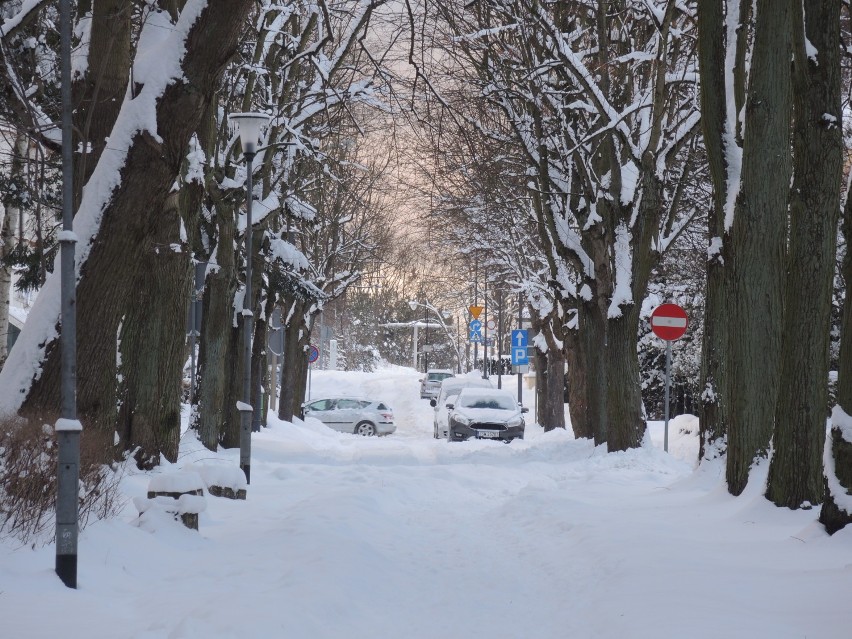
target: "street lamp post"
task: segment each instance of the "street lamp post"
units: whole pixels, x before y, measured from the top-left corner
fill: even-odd
[[[66,587],[77,589],[77,580],[79,513],[78,497],[79,491],[80,443],[82,426],[77,416],[76,393],[76,316],[75,245],[77,238],[73,231],[73,191],[71,62],[71,9],[69,0],[61,0],[60,5],[61,102],[62,146],[62,211],[63,229],[59,234],[60,249],[61,359],[61,414],[55,425],[58,446],[56,511],[55,515],[56,539],[55,572]]]
[[[251,342],[253,326],[253,308],[251,290],[252,272],[252,186],[253,160],[257,152],[262,129],[269,122],[269,116],[261,113],[239,113],[228,116],[236,125],[247,167],[246,190],[247,199],[246,208],[245,246],[246,253],[245,281],[245,292],[243,300],[243,350],[244,360],[242,400],[236,404],[240,414],[240,467],[245,473],[247,484],[250,484],[251,432],[251,421],[253,410],[251,403],[251,357],[252,351]]]
[[[412,300],[407,303],[413,312],[418,307],[424,307],[424,327],[426,331],[426,337],[423,351],[424,355],[424,371],[428,372],[428,349],[424,348],[428,345],[428,331],[430,324],[428,318],[428,311],[432,310],[438,319],[438,326],[444,330],[451,347],[453,344],[451,335],[446,325],[445,320],[450,320],[453,314],[448,311],[442,311],[432,306],[427,302],[423,303]],[[417,338],[418,330],[416,320],[414,324],[413,368],[417,369]],[[456,357],[458,362],[459,372],[461,372],[461,357],[458,345],[458,337],[457,335],[456,350]]]
[[[421,350],[423,353],[423,372],[425,373],[429,372],[429,365],[428,356],[426,353],[426,347],[429,343],[429,307],[414,300],[412,300],[408,303],[408,307],[413,311],[416,311],[418,306],[423,306],[423,322],[426,333],[423,342],[423,347]],[[414,328],[414,368],[417,369],[417,325]]]

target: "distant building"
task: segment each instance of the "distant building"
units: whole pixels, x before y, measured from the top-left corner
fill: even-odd
[[[13,306],[10,308],[9,319],[9,329],[6,336],[7,347],[10,351],[23,327],[24,322],[26,318],[25,314],[20,309]]]

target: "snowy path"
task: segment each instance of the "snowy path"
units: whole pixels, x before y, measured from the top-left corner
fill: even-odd
[[[0,546],[0,613],[4,637],[50,637],[181,639],[229,637],[464,639],[486,638],[715,639],[721,637],[846,639],[852,623],[848,600],[852,578],[852,530],[828,538],[815,523],[816,511],[789,512],[770,508],[754,485],[739,500],[727,496],[712,465],[696,473],[692,463],[652,448],[611,455],[563,432],[545,434],[532,426],[526,440],[507,445],[488,441],[453,444],[432,439],[431,406],[419,397],[416,373],[407,368],[369,374],[316,374],[313,379],[313,398],[328,392],[375,396],[393,405],[399,428],[394,435],[378,439],[339,434],[316,423],[277,423],[252,438],[252,484],[245,502],[209,498],[197,534],[167,520],[140,527],[130,503],[120,519],[91,526],[81,535],[79,591],[68,591],[53,576],[53,547],[34,550]],[[208,452],[186,435],[180,463],[237,464],[238,451]],[[123,480],[128,497],[143,494],[150,476],[138,472]]]

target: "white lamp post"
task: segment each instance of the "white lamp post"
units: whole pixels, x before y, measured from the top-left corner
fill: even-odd
[[[253,308],[251,291],[252,273],[252,162],[258,150],[262,130],[269,121],[269,116],[261,113],[237,113],[228,116],[236,125],[247,167],[246,190],[247,194],[245,239],[246,261],[245,275],[246,280],[242,314],[243,318],[243,343],[244,353],[243,394],[242,401],[237,404],[241,419],[240,428],[240,467],[245,473],[247,484],[250,484],[251,432],[251,420],[253,409],[251,403],[251,341],[253,325]]]
[[[418,327],[415,320],[413,328],[413,338],[412,361],[413,368],[416,370],[418,366],[417,364],[418,352]],[[418,302],[412,300],[408,303],[411,310],[415,311],[419,305]]]

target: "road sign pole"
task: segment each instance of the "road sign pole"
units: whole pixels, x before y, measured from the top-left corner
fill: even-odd
[[[669,414],[670,392],[670,378],[672,351],[671,341],[666,340],[666,360],[665,389],[664,424],[664,451],[668,453],[668,436]]]
[[[518,404],[522,406],[523,405],[522,398],[522,374],[520,371],[520,367],[518,367],[517,382],[517,391]],[[518,328],[523,330],[522,299],[522,294],[518,293]],[[514,349],[514,343],[510,346]]]
[[[668,303],[658,306],[652,313],[650,319],[651,330],[655,335],[666,342],[666,361],[664,407],[664,451],[668,452],[668,430],[670,395],[671,362],[672,356],[671,342],[683,336],[686,332],[688,325],[688,317],[686,311],[676,304]]]
[[[503,291],[501,288],[498,292],[498,318],[497,341],[497,349],[498,357],[497,361],[498,385],[498,389],[502,389],[502,343],[503,327],[502,323],[503,319]]]
[[[488,290],[487,286],[488,282],[486,273],[484,281],[484,314],[485,322],[483,353],[483,370],[482,379],[488,379],[489,377],[488,364],[489,366],[488,357],[488,297],[487,299]]]

